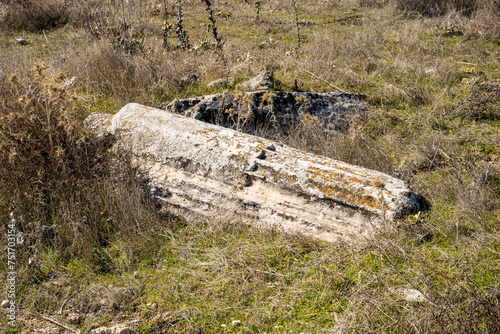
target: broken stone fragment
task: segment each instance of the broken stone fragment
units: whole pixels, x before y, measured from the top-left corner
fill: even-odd
[[[190,73],[192,74],[188,74],[180,78],[179,83],[182,85],[191,84],[196,82],[199,81],[199,80],[201,76],[197,73]]]
[[[94,329],[89,333],[94,334],[131,334],[132,332],[129,328],[124,325],[118,325],[110,328],[102,327],[95,329]]]
[[[250,90],[254,91],[257,90],[261,90],[272,89],[274,85],[274,77],[273,72],[269,71],[264,71],[266,72],[263,72],[257,76],[239,84],[236,88],[243,90]]]
[[[422,302],[426,301],[426,299],[422,292],[418,291],[420,290],[410,289],[405,289],[403,292],[405,299],[410,302]]]
[[[256,134],[270,136],[277,134],[288,134],[294,126],[300,122],[307,115],[316,118],[321,129],[328,131],[332,130],[345,131],[349,128],[352,116],[361,114],[367,110],[367,105],[362,95],[356,94],[331,92],[327,93],[280,92],[257,91],[253,92],[234,94],[217,94],[200,97],[184,99],[178,99],[161,106],[165,110],[206,122],[230,128],[250,134]]]
[[[188,214],[193,213],[215,219],[227,218],[229,212],[232,219],[262,226],[269,226],[300,233],[332,242],[337,240],[371,236],[380,228],[396,219],[429,208],[428,202],[413,190],[403,181],[382,173],[291,148],[276,142],[156,109],[129,103],[115,115],[92,114],[87,121],[102,133],[107,132],[116,135],[115,151],[133,155],[132,163],[144,175],[152,195],[165,203],[167,207]]]
[[[21,45],[27,45],[29,44],[25,39],[21,38],[16,38],[16,44]]]
[[[214,80],[207,84],[208,89],[209,88],[216,87],[224,87],[230,85],[231,85],[234,83],[234,79],[233,77],[229,77],[227,78],[223,78]]]
[[[67,321],[71,324],[78,324],[82,322],[83,316],[77,313],[69,313],[66,318]]]
[[[63,86],[63,89],[69,89],[74,88],[77,82],[77,77],[75,76],[73,76],[70,80],[66,81]]]

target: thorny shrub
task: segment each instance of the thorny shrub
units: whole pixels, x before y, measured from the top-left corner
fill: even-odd
[[[18,222],[18,228],[28,237],[24,247],[30,249],[22,254],[37,253],[47,246],[63,251],[64,257],[69,258],[75,255],[94,260],[101,269],[106,267],[98,253],[101,246],[106,245],[114,236],[121,235],[129,239],[143,233],[143,223],[152,221],[155,211],[150,209],[150,202],[143,192],[142,184],[125,162],[116,160],[108,151],[114,140],[108,136],[99,138],[84,129],[81,122],[86,113],[63,85],[64,73],[54,78],[45,75],[48,66],[38,63],[30,74],[23,77],[11,73],[9,78],[2,78],[0,109],[0,208],[3,217],[8,217],[8,212],[13,212]],[[48,238],[43,232],[50,229],[52,237]]]

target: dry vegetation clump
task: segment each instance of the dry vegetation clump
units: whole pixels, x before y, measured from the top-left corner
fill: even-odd
[[[500,39],[500,2],[497,0],[482,0],[479,4],[473,16],[471,24],[474,32],[475,32],[481,36],[488,37],[498,40]]]
[[[191,73],[210,55],[202,55],[198,57],[187,57],[182,53],[169,53],[162,47],[156,46],[140,50],[132,54],[125,52],[122,48],[111,43],[107,38],[88,47],[70,51],[67,57],[73,61],[62,63],[61,68],[79,78],[79,82],[86,93],[113,100],[115,105],[123,105],[131,101],[153,105],[159,105],[159,101],[170,99],[183,89],[182,83],[178,80],[187,73]]]
[[[470,32],[483,36],[498,39],[500,35],[500,2],[497,0],[473,0],[445,1],[441,0],[433,1],[427,1],[421,0],[417,1],[399,0],[395,0],[398,9],[427,17],[440,17],[452,13],[456,13],[460,18],[462,24],[457,26],[450,26],[448,34],[456,33],[461,34],[464,32],[459,29],[467,27]],[[458,30],[451,30],[453,27]]]
[[[27,263],[27,257],[35,259],[46,246],[60,252],[60,261],[76,256],[88,259],[101,269],[106,270],[106,260],[99,255],[99,248],[109,244],[114,237],[134,238],[144,232],[143,223],[150,222],[152,211],[139,180],[124,162],[119,161],[107,152],[113,141],[112,137],[98,138],[84,130],[81,122],[87,113],[77,102],[77,98],[65,89],[62,81],[65,76],[61,73],[55,77],[46,76],[47,64],[36,64],[33,70],[23,74],[11,74],[2,80],[0,112],[0,208],[3,216],[13,212],[18,221],[18,227],[26,237],[18,261]],[[28,268],[36,278],[38,270],[35,266]],[[28,280],[35,278],[27,275]],[[51,230],[48,236],[45,231]]]
[[[152,27],[148,22],[148,17],[153,14],[158,15],[155,10],[159,10],[152,5],[157,1],[127,1],[123,0],[115,1],[100,1],[90,0],[78,2],[73,5],[74,16],[72,18],[74,23],[84,27],[87,32],[93,37],[98,39],[103,38],[115,38],[120,37],[126,39],[138,38],[150,34],[154,31],[159,31],[158,27]]]
[[[1,17],[0,21],[3,29],[9,28],[18,29],[27,29],[33,31],[39,31],[51,29],[63,26],[70,20],[71,14],[72,2],[67,0],[49,0],[45,1],[29,0],[7,0],[4,4],[6,7],[5,12]]]
[[[454,10],[459,12],[465,15],[470,15],[476,8],[478,0],[455,0],[451,1],[447,0],[396,0],[398,7],[403,10],[416,13],[421,15],[428,16],[439,16],[445,14],[450,11]]]

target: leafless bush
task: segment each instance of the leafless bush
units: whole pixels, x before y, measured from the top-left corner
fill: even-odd
[[[127,54],[116,48],[107,40],[101,40],[91,47],[74,50],[67,55],[71,62],[64,62],[60,65],[64,71],[78,77],[82,86],[88,91],[103,97],[112,98],[116,103],[123,104],[132,101],[154,105],[156,99],[164,99],[163,94],[167,91],[171,94],[181,89],[178,79],[186,73],[192,72],[194,67],[207,60],[204,56],[200,56],[171,53],[167,55],[167,51],[160,45],[152,47],[135,54]]]
[[[18,226],[27,237],[25,256],[35,255],[45,247],[52,247],[62,251],[62,258],[70,258],[76,255],[88,259],[104,269],[108,260],[101,247],[108,244],[113,237],[119,236],[128,240],[136,239],[145,240],[159,219],[151,201],[145,192],[140,177],[133,172],[125,161],[118,161],[108,151],[115,140],[111,137],[97,138],[82,127],[81,121],[87,113],[64,86],[64,75],[53,76],[46,73],[48,65],[39,64],[26,74],[11,74],[8,79],[2,74],[0,88],[2,98],[0,102],[0,194],[1,214],[5,216],[12,211],[19,222]],[[53,240],[48,244],[44,239],[43,229],[51,228]]]
[[[206,7],[206,11],[208,12],[208,18],[210,22],[210,29],[212,33],[212,35],[216,43],[216,48],[217,52],[221,53],[222,51],[223,40],[218,32],[214,12],[214,10],[210,1],[208,0],[204,0],[201,2],[205,3]]]
[[[297,33],[297,45],[296,50],[299,54],[301,50],[301,42],[300,27],[298,15],[298,4],[296,0],[292,0],[292,4],[294,9],[295,18],[295,22]]]
[[[258,22],[260,21],[261,3],[261,2],[262,1],[258,0],[256,2],[255,0],[256,16],[255,21]]]
[[[469,120],[480,121],[485,121],[489,120],[494,121],[500,118],[500,82],[490,81],[486,79],[473,79],[469,84],[471,91],[471,93],[466,101],[456,111],[458,115]]]
[[[500,39],[500,0],[480,0],[478,4],[477,8],[472,18],[471,24],[474,32],[478,33],[480,35],[498,40]]]
[[[175,31],[183,49],[186,50],[190,49],[191,45],[189,41],[189,37],[186,32],[184,28],[183,19],[182,4],[182,0],[178,0],[176,4],[177,15],[176,17],[177,19],[175,27]]]
[[[452,10],[457,11],[465,15],[470,15],[475,9],[477,4],[477,0],[406,0],[395,0],[398,7],[403,10],[416,13],[421,15],[428,16],[439,16],[444,14]]]
[[[130,0],[130,1],[121,0],[113,1],[100,1],[92,0],[88,1],[78,2],[75,6],[75,12],[73,20],[85,28],[89,34],[96,38],[110,37],[114,38],[119,37],[126,39],[138,38],[144,36],[150,28],[147,22],[148,18],[147,12],[150,6],[149,1]]]
[[[71,1],[65,0],[49,0],[45,1],[29,0],[12,0],[6,2],[6,13],[2,17],[1,23],[4,28],[25,29],[35,31],[45,30],[59,27],[65,25],[69,20],[71,15],[72,5]]]
[[[387,4],[388,2],[389,1],[379,0],[356,0],[357,4],[364,7],[381,7]]]

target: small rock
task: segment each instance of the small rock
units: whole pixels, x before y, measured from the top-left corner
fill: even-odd
[[[82,316],[80,314],[76,313],[70,313],[66,318],[67,321],[71,324],[79,324],[82,320]]]
[[[71,79],[64,83],[63,87],[64,89],[68,89],[74,87],[76,83],[77,79],[76,75],[75,77],[74,75]]]
[[[422,302],[426,301],[426,299],[424,295],[420,291],[413,289],[405,289],[403,293],[405,297],[406,300],[410,302]]]
[[[390,84],[385,87],[385,88],[388,95],[394,96],[405,99],[409,97],[408,93],[406,91],[391,84]]]
[[[241,321],[239,320],[233,320],[232,323],[233,326],[239,326],[241,323]]]
[[[273,72],[269,71],[264,71],[266,72],[263,72],[259,75],[246,81],[239,84],[237,88],[244,90],[259,90],[272,89],[274,84],[274,77]]]
[[[16,38],[16,44],[23,45],[27,45],[29,44],[25,39],[21,38]]]
[[[27,235],[23,233],[23,232],[18,229],[16,229],[16,244],[22,246],[26,245],[28,241]]]
[[[53,228],[49,226],[47,226],[43,225],[41,231],[41,239],[44,244],[49,244],[49,245],[53,243],[55,237],[55,233]]]
[[[234,79],[233,77],[229,77],[227,78],[223,78],[215,80],[207,84],[207,87],[220,87],[230,85],[234,83]]]
[[[91,331],[91,334],[131,334],[132,332],[129,328],[124,326],[125,325],[118,325],[110,328],[102,327],[98,328]]]
[[[200,79],[200,75],[197,73],[190,73],[192,74],[188,74],[180,78],[179,83],[182,85],[184,85],[196,82],[197,81]]]
[[[10,301],[8,300],[3,300],[1,303],[1,307],[4,308],[9,308],[10,306]]]

